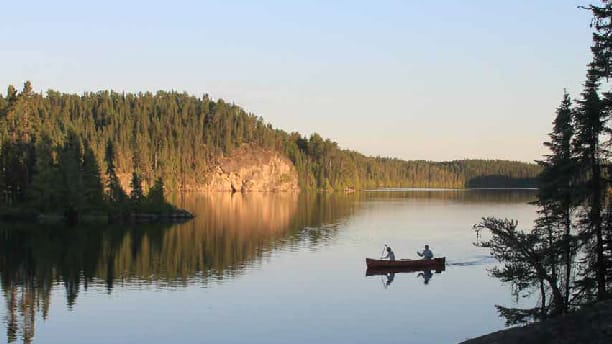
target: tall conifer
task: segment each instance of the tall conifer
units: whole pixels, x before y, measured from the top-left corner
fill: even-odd
[[[558,311],[566,311],[569,303],[572,274],[573,256],[572,215],[575,210],[575,203],[572,189],[575,183],[576,164],[572,156],[572,141],[574,133],[573,124],[573,113],[571,99],[565,91],[562,101],[556,112],[556,117],[553,123],[553,130],[550,134],[550,141],[543,144],[552,152],[546,156],[544,160],[538,163],[543,167],[538,179],[538,199],[537,203],[540,207],[540,216],[538,226],[545,229],[546,235],[546,241],[550,249],[549,258],[552,270],[556,269],[557,262],[563,262],[564,268],[563,275],[564,303]]]
[[[600,83],[594,65],[590,64],[580,101],[579,99],[575,119],[575,137],[573,145],[579,176],[578,200],[581,201],[584,210],[580,222],[580,230],[587,254],[585,258],[586,267],[581,274],[581,283],[587,298],[594,296],[599,299],[605,296],[606,287],[604,258],[603,227],[603,208],[605,200],[605,184],[602,174],[602,159],[607,152],[600,141],[601,136],[607,129],[606,123],[607,116],[598,92]],[[597,291],[593,296],[590,292],[593,287]]]
[[[109,139],[106,144],[105,154],[106,170],[108,197],[110,202],[116,204],[122,204],[127,198],[127,196],[121,187],[119,180],[116,173],[115,160],[115,154],[113,142]]]
[[[85,205],[90,209],[101,209],[103,198],[103,189],[100,177],[100,169],[92,149],[88,143],[84,142],[83,144],[84,148],[81,172],[82,170],[83,191],[82,189]]]
[[[593,72],[599,81],[603,81],[607,89],[603,90],[601,104],[603,113],[609,116],[612,112],[612,93],[609,88],[612,75],[612,2],[609,0],[602,0],[600,6],[592,5],[588,7],[592,12],[593,16],[592,25],[594,29],[593,38],[593,44],[591,48],[593,55],[593,61],[592,65]],[[612,287],[612,205],[607,192],[605,192],[607,208],[603,217],[604,223],[602,226],[601,238],[602,244],[597,246],[596,250],[598,263],[597,267],[598,271],[598,297],[601,299],[606,292]],[[608,173],[604,175],[604,187],[607,191],[610,185],[610,176],[612,176],[612,167],[606,155],[601,164],[602,170]],[[610,127],[606,126],[607,136],[603,139],[607,147],[610,143]]]

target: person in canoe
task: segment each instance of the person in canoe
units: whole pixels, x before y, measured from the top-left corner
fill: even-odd
[[[386,249],[386,255],[381,259],[389,259],[391,261],[395,261],[395,256],[393,251],[390,246],[387,246]]]
[[[429,249],[429,245],[425,245],[425,249],[421,252],[418,252],[417,250],[417,255],[421,257],[426,260],[430,260],[434,258],[433,252]]]

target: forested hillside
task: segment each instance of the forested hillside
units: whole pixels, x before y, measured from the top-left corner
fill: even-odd
[[[281,152],[294,163],[298,172],[300,187],[304,189],[334,189],[383,187],[446,187],[451,188],[474,187],[532,186],[539,167],[534,164],[504,161],[476,160],[444,162],[410,161],[377,157],[368,157],[356,152],[340,149],[338,144],[315,134],[308,137],[275,129],[261,118],[247,112],[238,106],[221,100],[214,101],[207,95],[196,97],[184,93],[160,91],[156,93],[121,93],[105,91],[80,95],[66,94],[51,90],[43,94],[33,92],[31,84],[27,81],[20,92],[10,85],[6,95],[0,95],[0,187],[3,203],[10,203],[26,199],[33,180],[47,169],[61,163],[58,147],[64,147],[68,139],[79,143],[83,161],[90,151],[101,171],[106,171],[105,151],[110,141],[114,147],[116,170],[118,174],[138,174],[146,188],[161,178],[168,189],[178,190],[203,183],[219,158],[230,156],[237,147],[250,145]]]

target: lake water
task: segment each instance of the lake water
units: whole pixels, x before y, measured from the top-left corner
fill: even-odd
[[[534,199],[534,192],[526,190],[410,190],[395,189],[344,194],[189,194],[175,199],[176,203],[198,216],[188,223],[165,226],[85,226],[73,228],[0,224],[0,274],[2,290],[0,316],[4,330],[0,342],[69,343],[452,343],[504,328],[504,320],[498,317],[494,304],[515,305],[509,287],[488,276],[486,270],[496,264],[486,250],[471,244],[477,239],[472,227],[483,215],[518,219],[520,224],[530,226],[535,216],[535,207],[526,203]],[[416,258],[416,252],[427,242],[435,255],[447,257],[446,271],[433,274],[428,281],[417,273],[398,273],[392,276],[366,276],[365,256],[379,257],[385,243],[391,244],[398,258]]]

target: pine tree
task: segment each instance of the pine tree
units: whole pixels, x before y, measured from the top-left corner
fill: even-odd
[[[152,187],[150,188],[146,198],[148,203],[151,205],[154,210],[158,210],[167,205],[164,193],[164,186],[162,178],[158,178],[154,183]]]
[[[553,123],[553,131],[550,135],[551,141],[543,143],[550,149],[551,154],[545,156],[545,160],[538,163],[542,166],[542,171],[538,177],[538,199],[536,204],[540,206],[540,215],[537,226],[545,236],[544,240],[550,249],[549,256],[550,265],[555,278],[557,278],[557,264],[562,260],[565,266],[563,279],[564,297],[564,304],[559,306],[558,311],[567,311],[570,294],[573,259],[574,253],[572,249],[572,243],[575,239],[572,235],[572,215],[575,209],[575,205],[572,188],[574,184],[576,165],[572,157],[572,141],[574,132],[573,125],[573,112],[569,95],[564,91],[563,99],[556,111],[557,115]]]
[[[592,12],[593,16],[592,25],[594,29],[593,38],[593,44],[591,48],[593,56],[592,68],[594,76],[599,82],[603,81],[608,89],[602,93],[601,110],[603,114],[608,115],[612,114],[612,93],[609,88],[610,79],[612,76],[612,2],[608,0],[603,0],[601,6],[592,5],[588,7]],[[596,263],[593,267],[597,268],[597,294],[600,300],[612,285],[612,204],[610,199],[604,199],[604,204],[608,203],[603,216],[603,223],[601,233],[596,233]],[[609,188],[610,181],[609,177],[612,172],[612,166],[607,159],[603,159],[601,165],[602,170],[607,172],[607,177],[604,181],[604,191]],[[607,139],[610,140],[609,128],[605,128],[608,134]],[[605,196],[608,196],[606,191]]]
[[[123,204],[126,200],[127,196],[121,187],[119,180],[116,173],[115,160],[115,156],[114,147],[112,141],[109,139],[106,144],[105,155],[105,161],[107,166],[106,171],[107,185],[108,195],[108,199],[112,204],[119,205]]]
[[[30,83],[26,82],[22,91],[19,95],[13,86],[9,86],[7,104],[1,119],[3,123],[0,127],[4,132],[0,138],[1,146],[0,169],[2,173],[1,182],[6,203],[11,204],[25,201],[28,188],[32,181],[35,162],[35,154],[33,134],[37,129],[36,123],[37,119],[33,111],[34,105],[32,101],[33,96]]]
[[[44,211],[53,211],[60,210],[62,205],[63,179],[58,164],[57,157],[57,148],[50,138],[47,134],[43,134],[37,141],[36,146],[36,163],[35,172],[28,196],[31,204],[37,209]]]
[[[130,184],[130,185],[132,189],[130,193],[130,199],[131,199],[133,203],[138,204],[144,199],[144,196],[142,186],[142,181],[139,175],[135,170],[132,174],[132,178]]]
[[[593,65],[591,63],[575,116],[575,138],[573,142],[573,147],[579,175],[578,199],[582,204],[585,210],[581,217],[580,230],[587,254],[585,258],[587,266],[582,272],[581,284],[584,290],[584,295],[587,299],[591,297],[590,289],[594,284],[596,291],[596,297],[601,300],[606,294],[606,267],[604,259],[603,224],[603,209],[606,186],[602,174],[602,160],[606,152],[600,141],[601,135],[607,130],[606,126],[607,116],[598,93],[599,85],[598,77]]]
[[[140,150],[137,146],[134,149],[134,154],[132,158],[133,169],[131,182],[130,183],[131,190],[130,195],[130,199],[137,208],[141,203],[144,198],[144,194],[142,184],[142,178],[140,172]],[[133,138],[135,141],[135,133]],[[136,142],[132,143],[136,146]],[[136,131],[136,126],[133,131]]]
[[[84,204],[89,210],[102,209],[103,195],[103,189],[100,177],[100,169],[93,151],[88,143],[84,141],[84,152],[81,169],[82,173],[83,188],[82,191],[84,200]]]
[[[75,224],[79,221],[79,217],[84,209],[85,204],[84,196],[82,192],[83,188],[83,180],[81,170],[82,159],[81,146],[81,141],[78,135],[74,131],[70,130],[63,146],[59,153],[59,170],[63,181],[60,196],[61,194],[60,202],[63,206],[66,219],[68,223]]]
[[[554,273],[547,259],[550,249],[538,230],[522,231],[517,228],[518,222],[509,219],[483,218],[480,223],[474,226],[477,230],[488,229],[491,234],[491,239],[477,243],[478,246],[488,248],[493,256],[503,264],[490,269],[490,274],[504,282],[512,283],[514,295],[518,296],[531,289],[540,288],[541,304],[540,308],[526,309],[514,309],[496,306],[501,314],[506,317],[510,323],[522,322],[531,317],[546,317],[549,313],[546,303],[546,289],[550,290],[552,297],[551,305],[553,305],[552,314],[557,313],[559,308],[563,303],[564,298]]]
[[[592,25],[594,29],[593,38],[593,44],[591,48],[593,55],[593,63],[596,68],[595,71],[600,78],[609,78],[612,74],[612,2],[608,0],[602,0],[603,6],[592,5],[586,8],[591,10],[593,16]]]

